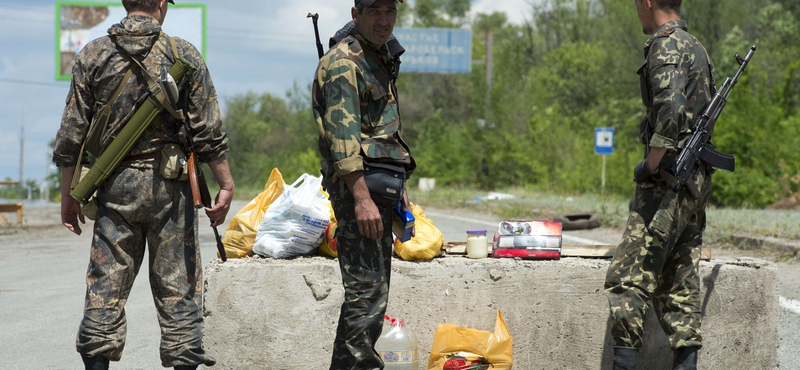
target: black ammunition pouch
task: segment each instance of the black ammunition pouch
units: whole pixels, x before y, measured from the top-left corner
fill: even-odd
[[[406,175],[404,167],[395,165],[364,160],[364,165],[363,176],[370,193],[372,199],[376,205],[383,207],[395,207],[402,199],[405,186],[405,179]]]

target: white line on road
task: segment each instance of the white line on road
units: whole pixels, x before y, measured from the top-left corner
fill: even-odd
[[[783,297],[784,296],[779,296],[779,304],[782,308],[795,314],[800,315],[800,301],[795,300]]]

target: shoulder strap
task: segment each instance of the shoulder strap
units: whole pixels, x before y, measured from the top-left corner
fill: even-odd
[[[105,130],[95,126],[88,129],[87,134],[82,143],[73,175],[70,189],[74,188],[78,183],[82,169],[82,164],[86,146],[86,144],[89,140],[89,137],[99,132],[103,132]],[[121,81],[108,103],[104,106],[103,110],[110,110],[113,105],[121,93],[121,92],[133,73],[132,69],[128,69],[123,77]],[[108,121],[105,120],[101,122],[97,122],[97,124],[107,125]],[[101,112],[94,112],[95,115]]]
[[[183,115],[175,110],[167,101],[166,93],[162,89],[162,84],[150,74],[140,60],[134,56],[129,56],[139,67],[148,83],[148,91],[153,102],[158,106],[162,107],[177,119],[182,119]],[[169,37],[173,52],[173,56],[177,59],[177,50],[173,38]],[[165,35],[162,31],[160,35]]]

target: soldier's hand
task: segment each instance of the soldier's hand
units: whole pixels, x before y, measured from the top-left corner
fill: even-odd
[[[356,201],[355,208],[355,212],[359,233],[366,238],[376,240],[381,238],[384,232],[382,218],[379,210],[371,198],[367,198],[361,201]]]
[[[61,206],[61,214],[62,224],[72,232],[80,236],[82,232],[79,222],[85,225],[85,219],[83,214],[82,214],[80,205],[76,200],[69,196],[63,197],[62,195]]]
[[[222,188],[215,198],[215,205],[211,208],[205,208],[206,213],[211,222],[211,226],[215,227],[223,224],[229,211],[233,195],[233,192]]]

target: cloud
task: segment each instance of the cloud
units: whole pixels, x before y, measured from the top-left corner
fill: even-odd
[[[489,14],[495,12],[501,12],[506,14],[510,23],[519,25],[529,22],[532,15],[532,10],[533,4],[542,2],[539,0],[504,0],[500,1],[496,0],[476,0],[471,6],[471,10],[472,14],[484,13]]]

